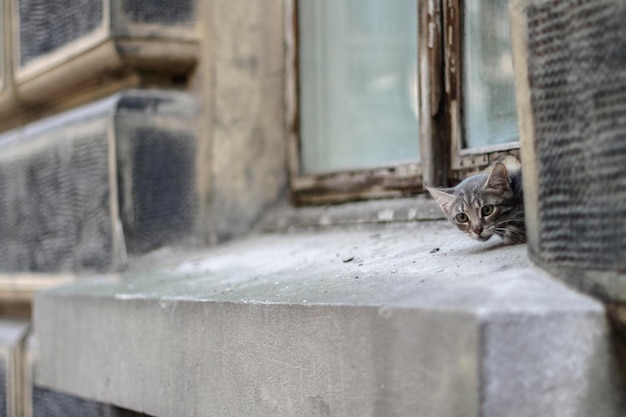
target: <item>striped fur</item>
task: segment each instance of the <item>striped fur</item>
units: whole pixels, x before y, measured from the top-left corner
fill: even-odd
[[[516,244],[525,243],[526,239],[524,216],[524,209],[521,173],[520,169],[508,171],[505,165],[498,162],[492,169],[490,174],[480,174],[467,178],[455,187],[446,189],[427,188],[452,223],[469,236],[480,241],[485,241],[495,234],[501,237],[505,244]]]

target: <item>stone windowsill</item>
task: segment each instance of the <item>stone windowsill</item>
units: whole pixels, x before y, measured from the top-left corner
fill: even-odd
[[[125,274],[97,278],[36,295],[34,317],[38,350],[37,381],[45,386],[159,416],[245,415],[266,416],[384,416],[589,416],[616,416],[619,397],[602,305],[547,278],[529,264],[524,245],[505,247],[496,238],[486,243],[473,242],[443,221],[420,222],[256,235],[213,249],[191,251],[163,249],[137,261]]]

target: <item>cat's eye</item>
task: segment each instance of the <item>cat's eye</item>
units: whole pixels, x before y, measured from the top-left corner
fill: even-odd
[[[482,207],[481,212],[483,216],[490,216],[494,211],[494,206],[492,205],[486,205]]]
[[[455,217],[456,221],[460,223],[465,223],[469,221],[469,220],[468,216],[464,213],[458,213]]]

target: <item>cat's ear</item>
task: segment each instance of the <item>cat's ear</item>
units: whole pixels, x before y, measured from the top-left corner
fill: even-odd
[[[502,163],[499,162],[494,165],[488,178],[484,186],[486,188],[506,191],[506,190],[510,189],[510,186],[508,174],[506,166]]]
[[[426,187],[426,188],[443,211],[447,214],[449,213],[450,205],[452,204],[456,197],[452,194],[453,190],[451,189],[441,189]]]

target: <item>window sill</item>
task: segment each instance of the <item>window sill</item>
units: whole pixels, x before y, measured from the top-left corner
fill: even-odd
[[[422,194],[407,198],[398,198],[351,202],[335,205],[294,207],[288,204],[271,210],[262,218],[257,227],[262,232],[279,232],[299,230],[315,230],[332,228],[338,226],[361,226],[375,224],[379,224],[444,220],[445,216],[435,201],[431,198]]]
[[[137,261],[124,276],[104,277],[37,294],[34,315],[38,349],[37,380],[44,386],[155,415],[199,416],[204,415],[367,415],[410,416],[419,408],[422,416],[515,415],[515,409],[526,415],[578,415],[580,407],[601,393],[602,401],[594,402],[594,416],[613,416],[620,390],[615,383],[603,306],[549,279],[530,266],[524,246],[505,247],[497,239],[483,244],[467,239],[445,222],[436,221],[280,234],[260,234],[213,249],[194,252],[166,248]],[[594,384],[570,382],[585,377]]]

